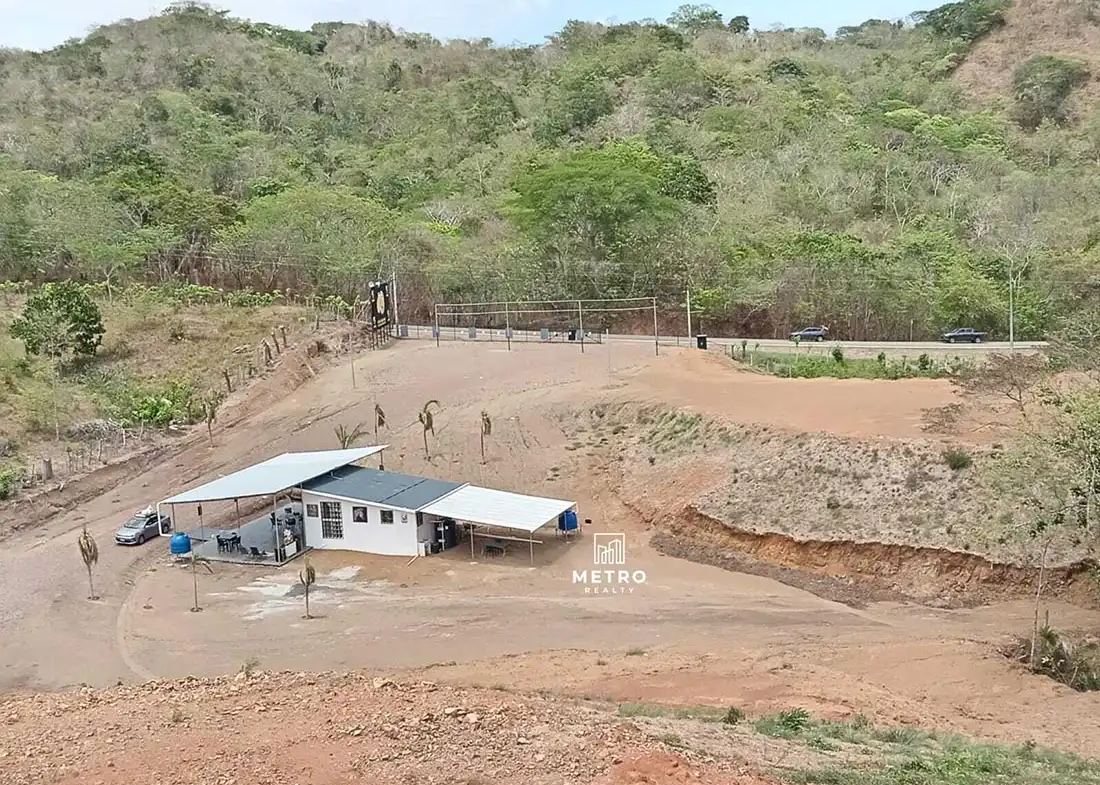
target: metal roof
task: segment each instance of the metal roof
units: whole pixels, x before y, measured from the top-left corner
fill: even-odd
[[[303,490],[325,495],[412,511],[416,511],[458,489],[462,488],[464,484],[444,481],[361,467],[342,467],[303,483]]]
[[[468,485],[422,508],[423,512],[476,524],[488,525],[531,533],[556,519],[562,513],[575,506],[575,502],[525,495]]]
[[[381,452],[387,445],[339,450],[285,453],[166,499],[160,504],[171,504],[209,502],[272,495],[296,486],[321,475]]]

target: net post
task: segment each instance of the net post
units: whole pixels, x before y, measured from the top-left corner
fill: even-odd
[[[433,309],[434,321],[434,330],[437,348],[440,346],[440,326],[439,319],[438,304],[436,304]]]
[[[508,350],[511,351],[511,331],[508,304],[506,301],[504,305],[505,315],[505,336]]]
[[[656,356],[659,356],[659,345],[658,322],[657,302],[657,298],[653,296],[652,301],[653,321],[655,348],[655,352]]]
[[[583,316],[582,303],[579,299],[577,302],[578,314],[578,326],[580,337],[580,343],[581,353],[584,353],[584,337]]]

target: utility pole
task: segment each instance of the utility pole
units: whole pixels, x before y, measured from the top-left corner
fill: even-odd
[[[686,301],[687,323],[687,329],[689,344],[690,347],[692,336],[692,315],[691,306],[690,285],[686,291]]]

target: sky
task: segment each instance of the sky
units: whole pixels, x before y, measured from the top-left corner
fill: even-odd
[[[438,38],[492,38],[496,43],[539,43],[547,36],[561,29],[569,19],[604,22],[623,22],[647,18],[664,20],[682,0],[403,0],[399,2],[376,0],[224,0],[211,4],[230,11],[232,16],[304,30],[317,21],[361,22],[374,19],[408,31],[429,33]],[[160,12],[168,3],[133,0],[0,0],[0,46],[39,50],[51,48],[71,38],[85,36],[93,27],[126,18],[143,18]],[[923,8],[918,0],[738,0],[732,3],[710,2],[726,17],[745,14],[754,28],[766,29],[777,22],[790,27],[820,27],[831,35],[838,26],[855,25],[871,18],[898,19]],[[928,8],[936,7],[947,0],[928,0]]]

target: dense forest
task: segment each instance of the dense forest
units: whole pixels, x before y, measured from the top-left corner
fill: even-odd
[[[1013,95],[979,105],[951,77],[973,43],[1007,22],[1003,0],[962,0],[898,23],[873,20],[828,35],[817,29],[754,30],[745,16],[725,17],[708,6],[681,6],[666,20],[611,25],[571,22],[541,46],[497,47],[490,40],[445,42],[375,24],[324,23],[302,32],[237,19],[203,4],[180,3],[151,19],[113,23],[47,52],[0,51],[0,276],[10,281],[77,279],[117,284],[182,280],[231,288],[354,296],[367,280],[398,273],[404,303],[426,317],[435,300],[652,297],[678,307],[690,286],[694,306],[714,328],[766,337],[806,323],[828,323],[840,337],[908,339],[964,323],[1005,337],[1011,300],[1018,337],[1037,337],[1099,293],[1100,111],[1075,97],[1075,88],[1090,77],[1087,64],[1054,55],[1035,55],[1016,65]]]

